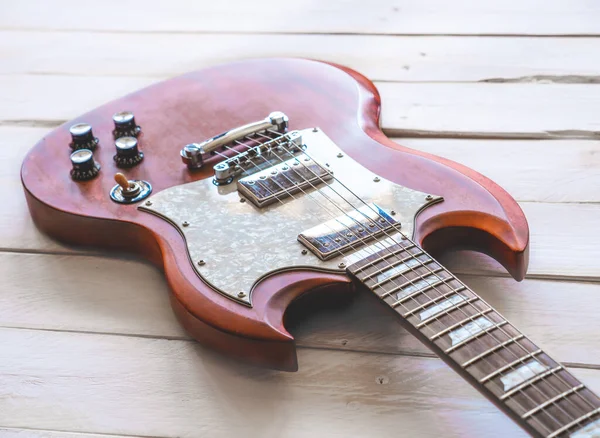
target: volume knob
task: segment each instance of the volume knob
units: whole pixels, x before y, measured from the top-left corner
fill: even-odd
[[[95,138],[92,129],[91,125],[84,123],[77,123],[79,124],[72,125],[69,130],[71,135],[72,139],[71,143],[69,145],[73,150],[88,149],[92,151],[96,149],[98,142],[98,138]]]
[[[116,165],[121,168],[127,168],[132,167],[138,164],[143,160],[144,156],[143,152],[139,151],[137,138],[133,137],[127,136],[116,139],[115,144],[117,152],[114,158]]]
[[[138,137],[141,131],[141,127],[137,125],[135,120],[134,115],[131,111],[123,111],[117,113],[113,115],[113,120],[115,128],[113,134],[115,139],[126,136],[133,137]]]
[[[78,181],[82,181],[89,180],[97,176],[100,170],[100,165],[94,161],[92,150],[86,149],[80,149],[72,153],[70,157],[72,165],[72,168],[70,174],[73,180]]]

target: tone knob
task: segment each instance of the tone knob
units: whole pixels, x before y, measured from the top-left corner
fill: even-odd
[[[113,134],[115,139],[126,136],[133,137],[138,137],[141,131],[141,127],[137,125],[135,120],[134,115],[131,111],[123,111],[117,113],[113,115],[113,120],[115,128]]]
[[[69,130],[71,135],[72,139],[71,143],[69,145],[73,150],[88,149],[92,151],[96,149],[98,142],[98,138],[95,138],[93,134],[91,125],[84,123],[77,123],[79,124],[72,125]]]
[[[117,166],[121,168],[127,168],[132,167],[138,164],[143,160],[144,156],[143,152],[139,151],[137,139],[135,137],[127,136],[118,138],[115,143],[117,153],[114,157],[114,160]]]
[[[72,169],[70,172],[72,179],[78,181],[82,181],[89,180],[97,176],[100,170],[100,165],[94,161],[92,150],[86,149],[80,149],[73,152],[70,157],[72,165]]]

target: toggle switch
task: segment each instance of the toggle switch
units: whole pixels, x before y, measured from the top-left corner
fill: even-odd
[[[127,204],[138,202],[148,197],[152,191],[152,187],[149,182],[141,180],[129,180],[126,176],[121,173],[116,173],[114,177],[116,184],[110,191],[110,196],[112,200],[118,203]]]

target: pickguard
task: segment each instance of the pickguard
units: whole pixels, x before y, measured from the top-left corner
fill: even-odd
[[[414,219],[419,210],[443,198],[403,187],[374,174],[349,157],[319,129],[300,130],[306,147],[305,152],[314,160],[333,172],[334,180],[260,208],[245,200],[239,193],[235,182],[217,187],[210,178],[169,188],[152,195],[139,209],[158,216],[171,223],[185,239],[190,260],[197,274],[209,285],[224,295],[243,304],[252,305],[252,288],[263,278],[276,272],[299,267],[324,271],[337,272],[353,262],[360,248],[323,261],[297,240],[302,232],[364,205],[357,197],[368,203],[374,203],[401,224],[402,234],[412,237]]]

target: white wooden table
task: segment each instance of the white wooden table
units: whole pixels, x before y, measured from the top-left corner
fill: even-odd
[[[300,372],[289,374],[250,367],[219,356],[189,340],[172,315],[162,274],[148,264],[131,258],[61,246],[38,232],[29,218],[19,179],[20,162],[29,148],[54,127],[113,98],[162,79],[202,67],[241,58],[265,56],[300,56],[334,61],[355,68],[376,81],[383,98],[383,128],[407,146],[448,157],[476,169],[506,188],[521,203],[531,225],[531,261],[528,279],[518,284],[491,260],[471,253],[454,253],[442,261],[595,391],[600,391],[600,5],[592,0],[532,0],[474,1],[417,0],[275,1],[271,0],[151,1],[1,0],[0,5],[0,283],[0,436],[59,438],[106,436],[178,437],[351,437],[524,436],[523,432],[404,331],[368,297],[358,299],[350,308],[316,312],[291,330],[298,338]]]

